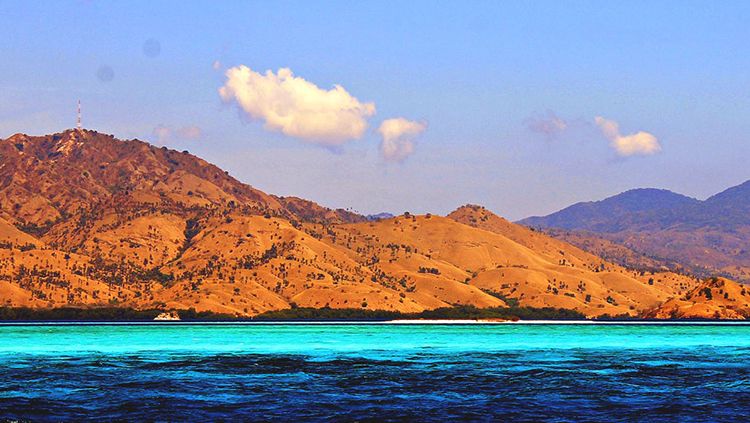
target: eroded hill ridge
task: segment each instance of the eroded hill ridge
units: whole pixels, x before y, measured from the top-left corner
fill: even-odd
[[[36,137],[19,134],[0,141],[0,296],[4,306],[25,306],[38,308],[112,306],[139,308],[193,309],[245,316],[294,307],[352,308],[414,312],[458,305],[498,307],[511,305],[570,308],[591,316],[609,315],[743,318],[748,316],[748,291],[730,280],[704,281],[671,272],[647,272],[623,268],[557,239],[504,220],[480,206],[463,206],[445,217],[430,215],[404,215],[373,220],[344,210],[333,210],[304,199],[272,196],[240,182],[218,168],[190,154],[156,147],[138,140],[124,141],[92,131],[69,130],[58,134]]]

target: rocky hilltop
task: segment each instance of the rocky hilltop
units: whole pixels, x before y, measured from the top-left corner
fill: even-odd
[[[722,279],[721,292],[732,292],[731,298],[717,295],[707,299],[696,294],[706,282],[685,275],[663,271],[632,270],[610,262],[560,240],[507,221],[479,206],[464,206],[445,217],[430,215],[383,216],[375,220],[344,210],[333,210],[301,198],[272,196],[240,182],[217,167],[190,154],[156,147],[137,140],[122,141],[93,131],[72,130],[40,137],[18,134],[0,142],[0,297],[4,306],[42,308],[73,307],[125,307],[139,309],[191,309],[244,316],[298,307],[397,311],[407,313],[457,306],[492,307],[522,306],[567,308],[590,316],[615,315],[743,318],[747,313],[746,291],[734,282]]]

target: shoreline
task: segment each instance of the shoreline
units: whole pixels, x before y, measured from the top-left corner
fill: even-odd
[[[671,325],[692,326],[750,326],[750,321],[736,320],[515,320],[467,319],[395,319],[391,320],[212,320],[201,321],[197,320],[165,320],[161,321],[147,320],[121,321],[40,321],[0,321],[0,327],[5,326],[172,326],[282,326],[290,325],[343,326],[373,326],[377,325],[408,326],[450,326],[483,325],[487,326],[496,325],[593,325],[667,326]]]

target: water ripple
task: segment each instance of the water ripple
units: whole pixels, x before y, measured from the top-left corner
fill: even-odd
[[[746,360],[748,348],[725,345],[676,348],[538,348],[502,350],[423,348],[380,349],[379,353],[325,350],[307,353],[222,351],[197,349],[140,349],[130,352],[101,352],[86,347],[75,353],[55,354],[23,353],[3,354],[0,361],[0,418],[37,421],[106,420],[164,421],[263,420],[296,421],[576,421],[743,421],[750,411],[750,363]]]

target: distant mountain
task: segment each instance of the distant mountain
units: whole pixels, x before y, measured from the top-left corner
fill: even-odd
[[[566,231],[553,231],[559,236],[580,246],[585,238],[587,244],[592,245],[591,238],[597,236],[620,244],[639,253],[668,262],[679,262],[685,269],[716,271],[740,280],[750,280],[750,180],[701,201],[665,190],[643,189],[629,191],[597,202],[579,203],[547,216],[527,218],[519,222],[524,225],[543,229],[562,229]],[[607,254],[598,249],[597,254],[603,254],[609,257],[618,253]]]
[[[393,218],[394,216],[393,214],[386,212],[383,212],[375,214],[367,215],[366,218],[369,221],[377,221],[379,220]]]
[[[544,217],[531,217],[518,222],[527,226],[544,227],[552,227],[564,229],[582,229],[597,232],[617,232],[633,226],[647,226],[653,223],[653,216],[663,214],[669,210],[689,208],[701,204],[698,200],[666,190],[656,189],[634,189],[600,201],[577,203],[560,211]]]
[[[719,205],[745,208],[750,207],[750,180],[731,188],[708,198],[705,203],[712,205]]]

